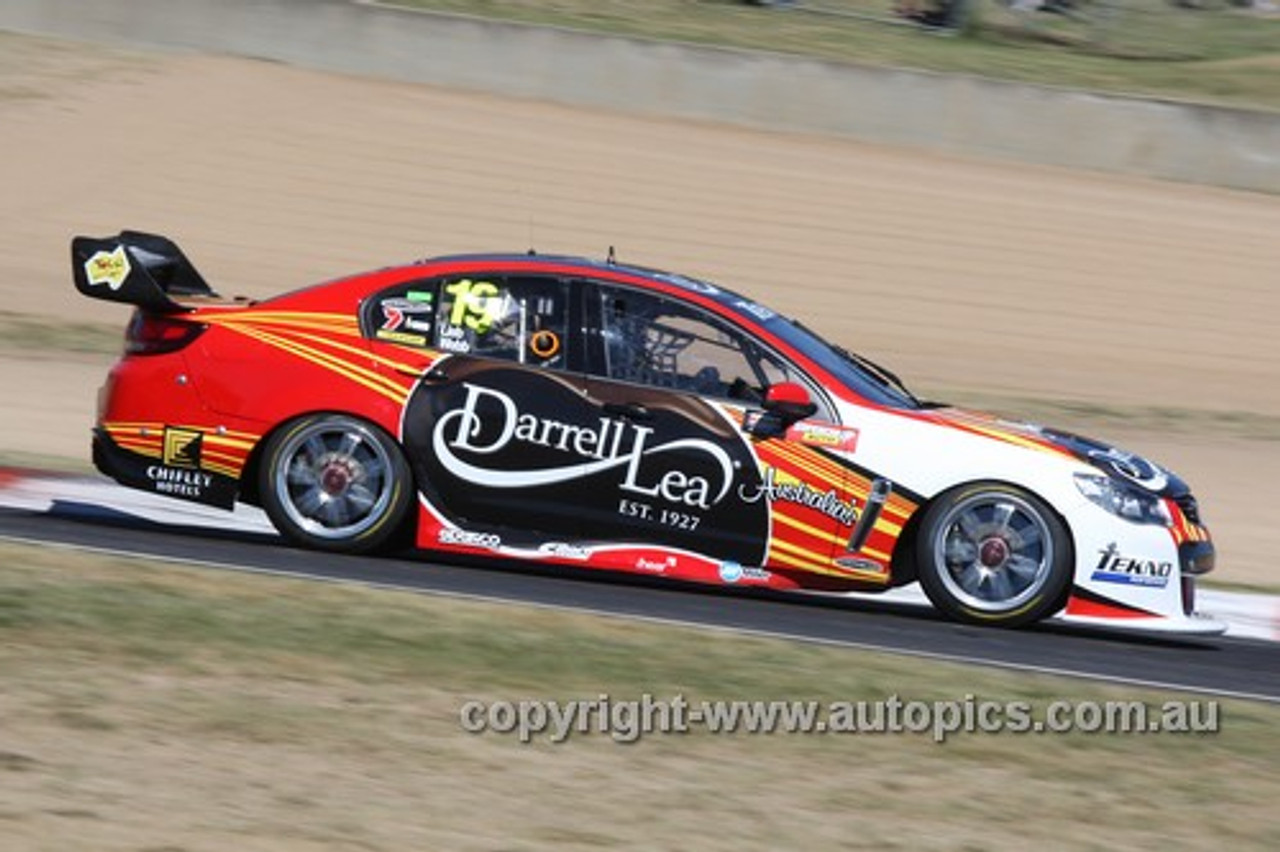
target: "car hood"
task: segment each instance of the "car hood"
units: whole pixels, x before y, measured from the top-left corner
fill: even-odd
[[[1064,454],[1092,466],[1109,475],[1138,486],[1163,497],[1176,497],[1189,493],[1188,485],[1172,471],[1142,456],[1096,439],[1028,422],[1008,420],[989,413],[959,408],[947,407],[928,411],[929,417],[939,423],[968,431],[978,432],[994,439],[1025,446],[1029,449]]]

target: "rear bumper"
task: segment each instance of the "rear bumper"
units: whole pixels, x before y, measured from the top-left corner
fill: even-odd
[[[124,486],[225,509],[233,508],[238,491],[238,481],[231,477],[199,468],[163,464],[160,459],[125,449],[116,444],[105,430],[100,427],[94,429],[92,451],[94,465],[102,473]]]

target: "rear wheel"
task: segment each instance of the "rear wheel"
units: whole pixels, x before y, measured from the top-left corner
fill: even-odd
[[[928,597],[941,612],[965,622],[1017,626],[1033,622],[1056,612],[1064,604],[1073,572],[1070,536],[1064,524],[1042,500],[1020,488],[998,483],[964,486],[941,496],[927,511],[920,526],[917,552],[919,580]]]
[[[299,545],[336,552],[368,552],[388,543],[404,528],[413,499],[412,477],[407,462],[395,441],[377,426],[345,415],[325,414],[303,417],[278,431],[267,443],[260,475],[260,495],[264,509],[280,533]]]

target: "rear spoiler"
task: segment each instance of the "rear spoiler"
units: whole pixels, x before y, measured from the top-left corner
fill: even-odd
[[[175,301],[175,297],[194,297],[213,298],[217,296],[178,247],[170,240],[162,236],[134,231],[122,231],[118,236],[106,238],[74,237],[71,246],[72,263],[75,284],[78,291],[89,297],[132,304],[144,310],[159,313],[177,313],[194,309]]]

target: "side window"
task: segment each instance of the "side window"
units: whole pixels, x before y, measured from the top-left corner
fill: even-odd
[[[567,360],[568,284],[555,278],[474,276],[413,282],[388,290],[369,300],[362,311],[362,325],[366,334],[379,340],[411,346],[434,346],[444,351],[499,358],[554,368],[563,367]]]
[[[833,419],[822,395],[790,365],[726,323],[689,305],[654,294],[602,285],[598,287],[603,374],[611,379],[675,389],[754,405],[761,401],[768,386],[789,380],[803,384],[820,407],[816,417],[829,420]]]
[[[567,283],[556,279],[529,277],[464,277],[441,281],[438,311],[435,316],[435,345],[442,350],[497,358],[555,368],[565,366],[567,354],[568,304]]]
[[[603,346],[603,372],[612,379],[681,390],[717,397],[750,399],[760,395],[765,380],[755,356],[745,348],[742,337],[727,326],[693,308],[657,295],[614,287],[600,286],[600,327]]]

